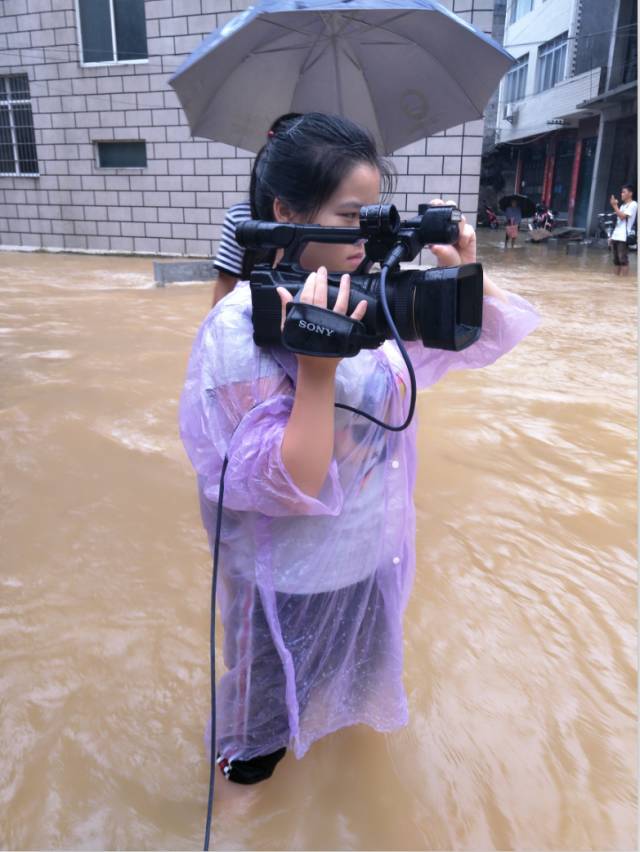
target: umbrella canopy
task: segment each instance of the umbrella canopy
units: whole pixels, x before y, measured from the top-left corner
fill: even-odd
[[[521,211],[522,218],[528,218],[534,215],[535,209],[534,203],[529,197],[518,194],[510,194],[512,195],[503,196],[499,201],[500,208],[504,211],[511,206],[518,206]]]
[[[485,106],[514,59],[497,43],[436,2],[429,0],[265,0],[241,13],[214,32],[188,57],[169,81],[184,108],[193,135],[213,139],[256,152],[261,147],[270,124],[282,113],[317,111],[345,116],[369,129],[381,150],[386,153],[465,121],[481,118]]]

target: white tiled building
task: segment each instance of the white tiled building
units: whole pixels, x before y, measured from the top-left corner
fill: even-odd
[[[212,256],[226,208],[246,196],[253,155],[227,145],[192,138],[174,92],[167,85],[168,78],[204,37],[250,3],[246,0],[4,0],[0,6],[0,246],[29,247],[203,256]],[[403,212],[415,212],[419,203],[432,196],[453,197],[473,222],[477,205],[483,123],[480,119],[411,145],[393,156],[399,176],[396,203]],[[482,30],[491,33],[493,0],[445,0],[445,4]]]

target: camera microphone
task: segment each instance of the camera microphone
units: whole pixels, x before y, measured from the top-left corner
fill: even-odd
[[[296,238],[295,232],[290,225],[272,222],[253,220],[246,220],[237,224],[235,234],[236,240],[241,246],[252,249],[263,248],[287,248]]]

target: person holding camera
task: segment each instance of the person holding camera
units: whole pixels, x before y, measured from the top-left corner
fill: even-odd
[[[402,682],[402,620],[415,572],[415,514],[412,497],[416,476],[416,421],[403,431],[391,431],[338,404],[369,412],[389,424],[402,424],[408,408],[410,376],[394,340],[347,358],[297,354],[281,346],[255,345],[250,284],[244,280],[206,316],[194,343],[180,405],[181,436],[197,475],[202,517],[213,551],[221,477],[225,481],[220,533],[220,606],[223,622],[225,671],[217,690],[217,739],[210,745],[227,780],[249,785],[268,778],[289,747],[300,759],[315,740],[343,727],[361,723],[386,733],[406,724],[409,712]],[[346,119],[309,112],[273,133],[255,169],[250,198],[255,217],[272,222],[359,228],[360,207],[377,204],[382,190],[390,193],[394,179],[368,132]],[[485,274],[482,335],[463,351],[429,349],[416,340],[405,344],[420,388],[429,387],[450,370],[490,365],[535,328],[539,317],[527,301],[498,287]],[[367,300],[350,297],[351,278],[366,256],[362,239],[345,244],[306,243],[299,261],[307,274],[297,299],[303,306],[357,322],[367,316]],[[432,246],[441,267],[476,262],[475,230],[462,220],[456,244]],[[328,298],[328,273],[342,273],[334,305]],[[278,288],[283,327],[291,299],[288,289]],[[268,260],[277,268],[282,250],[273,250]]]
[[[636,234],[637,202],[633,199],[634,189],[629,183],[621,188],[621,195],[622,205],[613,194],[610,198],[610,203],[617,218],[616,224],[612,233],[609,243],[612,249],[612,257],[616,276],[627,276],[629,271],[629,244],[635,244]]]

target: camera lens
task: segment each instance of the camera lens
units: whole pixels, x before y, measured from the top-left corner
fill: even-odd
[[[425,270],[407,270],[393,275],[393,284],[387,283],[387,297],[392,318],[402,340],[421,340],[425,347],[458,350],[467,347],[479,337],[482,323],[482,294],[483,284],[482,267],[478,264],[469,264],[461,267],[448,267]]]

